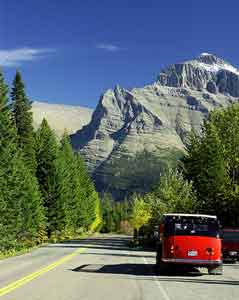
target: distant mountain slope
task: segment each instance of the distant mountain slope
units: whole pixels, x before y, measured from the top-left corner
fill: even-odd
[[[52,104],[41,102],[34,101],[32,105],[33,119],[35,128],[39,127],[40,124],[43,118],[46,118],[49,124],[59,137],[63,134],[65,129],[66,129],[69,134],[73,134],[74,133],[90,122],[93,110],[92,109],[75,106],[56,104]]]
[[[125,156],[130,161],[138,152],[156,154],[160,157],[172,157],[172,153],[177,154],[184,151],[184,145],[187,134],[192,129],[198,131],[203,121],[211,110],[225,106],[238,101],[239,93],[239,71],[234,67],[222,59],[207,53],[203,53],[196,59],[172,65],[160,72],[157,81],[142,88],[136,88],[129,90],[117,86],[114,90],[108,90],[102,96],[92,116],[91,122],[76,133],[72,135],[72,143],[75,150],[82,153],[95,179],[99,189],[107,190],[114,189],[117,177],[123,183],[121,176],[126,176],[122,168],[121,159],[127,166]],[[128,163],[127,169],[132,168],[132,164]],[[125,188],[120,184],[121,189]]]

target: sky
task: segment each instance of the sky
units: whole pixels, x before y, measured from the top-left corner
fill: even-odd
[[[176,0],[46,0],[37,1],[27,0],[0,0],[0,65],[3,70],[7,83],[11,85],[17,68],[21,72],[25,83],[28,96],[33,100],[55,103],[84,106],[94,108],[103,92],[117,84],[125,88],[140,87],[153,82],[162,68],[170,64],[197,57],[202,52],[208,52],[224,58],[237,66],[239,61],[239,41],[238,37],[239,27],[239,20],[238,16],[239,6],[238,1],[220,1],[212,0],[208,1]]]

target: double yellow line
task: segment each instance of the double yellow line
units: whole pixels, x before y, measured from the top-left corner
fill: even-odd
[[[32,273],[6,286],[7,287],[0,288],[0,297],[7,294],[16,289],[22,286],[36,278],[51,270],[64,263],[68,261],[80,253],[82,253],[87,250],[85,249],[87,248],[81,248],[66,256],[65,256],[59,260],[43,268],[38,271]]]

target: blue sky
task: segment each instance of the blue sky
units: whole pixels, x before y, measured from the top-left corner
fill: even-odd
[[[238,67],[239,57],[238,46],[239,19],[238,17],[239,3],[230,1],[154,0],[53,0],[43,0],[39,1],[25,0],[16,0],[6,1],[2,0],[0,14],[0,64],[3,68],[6,79],[10,84],[17,68],[21,71],[26,84],[28,96],[35,100],[58,103],[95,107],[99,99],[101,93],[117,84],[127,88],[143,86],[153,81],[163,66],[197,56],[202,52],[209,52],[225,58]]]

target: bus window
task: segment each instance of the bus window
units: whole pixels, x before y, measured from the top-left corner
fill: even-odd
[[[217,221],[212,219],[201,218],[177,217],[169,217],[165,219],[165,227],[164,232],[165,236],[174,235],[188,235],[207,236],[218,237],[219,233],[219,226]]]

